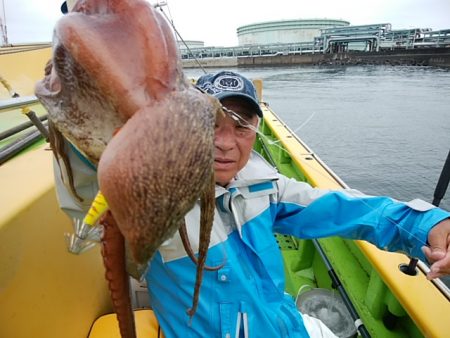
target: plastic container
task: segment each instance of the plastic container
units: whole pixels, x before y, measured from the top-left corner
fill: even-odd
[[[341,338],[346,338],[355,337],[357,332],[354,322],[341,297],[336,291],[326,289],[316,288],[301,293],[297,296],[296,303],[297,308],[303,313],[319,319],[337,336]]]

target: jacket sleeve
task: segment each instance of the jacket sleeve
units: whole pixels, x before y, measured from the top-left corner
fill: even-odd
[[[58,163],[55,158],[53,161],[55,186],[58,202],[61,208],[69,217],[74,218],[83,219],[99,189],[98,187],[97,174],[95,168],[91,165],[66,141],[65,146],[66,153],[68,154],[69,162],[72,168],[74,185],[76,192],[82,198],[81,202],[72,192],[69,185],[69,181],[66,168],[62,159]]]
[[[281,233],[290,234],[300,238],[318,238],[338,235],[345,238],[366,240],[383,250],[406,252],[413,256],[425,259],[420,248],[427,243],[428,232],[435,225],[445,219],[450,217],[450,213],[421,200],[416,200],[406,203],[397,201],[387,197],[377,197],[364,195],[358,191],[354,190],[331,191],[315,189],[305,183],[297,182],[293,180],[285,179],[283,183],[279,184],[280,192],[277,207],[277,213],[274,230]]]

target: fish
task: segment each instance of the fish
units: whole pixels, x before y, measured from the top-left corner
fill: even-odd
[[[197,265],[192,307],[187,312],[192,317],[197,307],[202,274],[205,264],[214,214],[214,129],[216,117],[223,113],[221,103],[217,99],[198,91],[184,75],[174,33],[166,19],[147,2],[140,0],[79,0],[70,13],[59,20],[54,29],[52,60],[46,67],[44,79],[36,84],[35,93],[47,111],[54,133],[65,138],[98,167],[99,186],[110,208],[106,223],[117,226],[135,264],[146,264],[164,241],[170,238],[181,228],[180,235],[188,255]],[[201,203],[200,238],[198,257],[194,256],[188,242],[184,221],[184,217],[199,199]],[[112,294],[115,281],[123,279],[123,268],[115,269],[116,259],[105,257],[105,265]],[[64,159],[67,155],[60,144],[55,151],[57,156]],[[104,246],[108,245],[109,237],[105,235]]]

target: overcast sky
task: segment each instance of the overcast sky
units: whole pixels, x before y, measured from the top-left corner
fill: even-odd
[[[393,29],[414,28],[450,29],[450,0],[277,0],[273,1],[251,0],[167,0],[168,7],[164,7],[164,11],[172,17],[175,26],[185,40],[197,40],[204,41],[206,46],[236,46],[238,41],[236,31],[239,26],[258,22],[289,19],[307,19],[318,18],[341,19],[348,21],[353,25],[384,23],[391,23]],[[9,43],[38,42],[46,42],[51,40],[53,26],[61,15],[60,10],[61,0],[3,0],[5,9],[5,20],[8,32]],[[148,1],[153,4],[158,1]]]

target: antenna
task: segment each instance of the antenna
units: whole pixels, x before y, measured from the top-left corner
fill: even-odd
[[[6,23],[6,18],[4,1],[2,0],[2,17],[0,17],[1,39],[2,43],[0,44],[3,46],[7,46],[8,44],[7,30]]]
[[[167,1],[158,1],[154,6],[154,8],[160,8],[166,6],[167,6]]]

